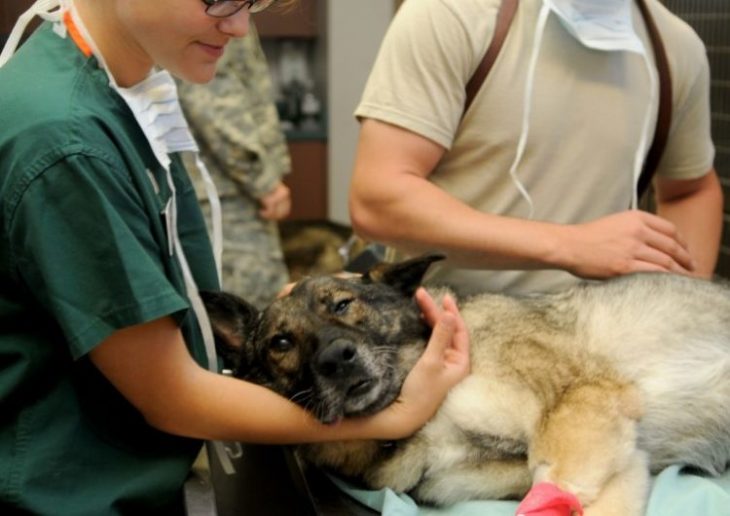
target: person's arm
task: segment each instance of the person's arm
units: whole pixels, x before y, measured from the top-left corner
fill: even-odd
[[[263,387],[237,379],[213,373],[200,367],[191,357],[175,322],[169,317],[117,331],[91,351],[91,360],[109,380],[142,414],[152,426],[172,434],[205,439],[267,443],[295,443],[367,438],[392,439],[406,437],[421,427],[435,412],[450,388],[464,378],[469,372],[469,337],[452,299],[444,299],[444,312],[440,310],[422,288],[416,296],[427,320],[436,325],[426,351],[406,380],[399,399],[383,411],[373,416],[346,420],[334,425],[322,425],[310,414],[292,402]]]
[[[603,278],[640,270],[668,270],[685,273],[693,268],[692,260],[673,224],[654,215],[636,211],[627,211],[584,224],[564,225],[500,216],[475,210],[430,182],[428,178],[446,150],[440,145],[410,131],[372,119],[365,119],[362,124],[350,195],[350,213],[354,230],[365,238],[393,245],[414,253],[438,250],[445,252],[453,263],[466,267],[500,269],[533,269],[544,268],[563,269],[582,277]]]
[[[704,176],[691,180],[671,180],[658,177],[654,181],[658,215],[674,223],[680,233],[686,240],[691,254],[696,264],[695,275],[710,278],[715,270],[721,239],[723,220],[723,191],[716,172],[713,168]]]

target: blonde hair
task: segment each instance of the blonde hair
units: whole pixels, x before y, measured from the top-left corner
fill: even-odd
[[[276,0],[274,4],[271,6],[271,10],[275,10],[281,12],[287,12],[294,8],[296,4],[300,3],[299,0]]]

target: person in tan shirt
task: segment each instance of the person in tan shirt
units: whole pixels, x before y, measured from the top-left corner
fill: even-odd
[[[691,29],[656,0],[645,1],[661,35],[669,60],[673,93],[671,125],[667,145],[654,175],[657,215],[633,209],[636,178],[656,124],[658,99],[655,63],[643,19],[634,1],[521,0],[495,66],[465,113],[465,88],[491,41],[501,0],[423,0],[404,2],[389,28],[355,114],[362,124],[349,202],[353,226],[362,237],[391,245],[392,256],[439,250],[450,258],[429,281],[448,283],[464,294],[489,289],[516,293],[557,290],[585,278],[604,278],[639,271],[668,271],[711,277],[717,259],[722,221],[722,192],[713,166],[714,150],[710,134],[709,69],[702,42]],[[629,50],[600,50],[590,47],[590,33],[577,38],[564,11],[583,16],[592,4],[608,5],[608,17],[631,21],[631,27],[618,38]]]

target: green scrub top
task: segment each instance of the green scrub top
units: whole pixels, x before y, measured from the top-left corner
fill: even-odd
[[[30,513],[67,515],[166,514],[181,510],[181,487],[202,442],[155,431],[91,364],[87,353],[116,330],[172,314],[178,321],[192,355],[202,366],[207,366],[202,338],[185,294],[184,280],[177,260],[169,254],[163,209],[170,195],[164,173],[127,106],[112,89],[94,57],[86,58],[69,38],[60,38],[47,24],[40,27],[0,72],[0,343],[0,514]],[[178,155],[171,158],[179,212],[179,234],[197,284],[202,289],[219,289],[210,243],[194,191]]]

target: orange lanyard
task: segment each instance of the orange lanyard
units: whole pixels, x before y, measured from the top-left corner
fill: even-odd
[[[90,57],[92,54],[91,48],[81,34],[73,20],[70,11],[66,11],[63,18],[64,23],[72,39],[80,50],[86,57]]]

